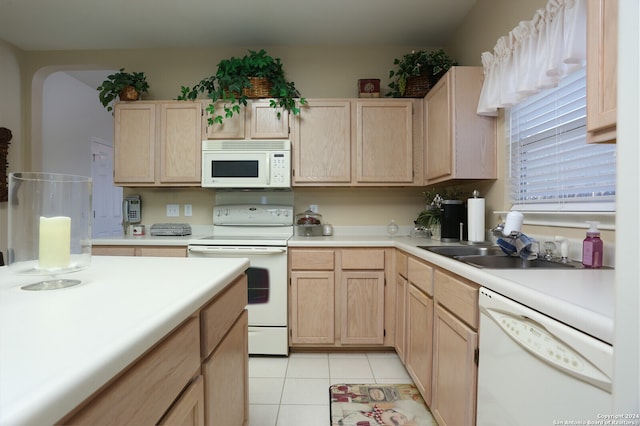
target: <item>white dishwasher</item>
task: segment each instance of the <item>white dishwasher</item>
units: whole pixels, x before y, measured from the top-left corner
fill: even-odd
[[[561,424],[599,424],[588,422],[606,421],[612,410],[611,381],[613,366],[613,355],[612,346],[592,337],[488,289],[481,287],[479,298],[480,313],[478,385],[477,398],[477,426],[529,425],[534,426]]]

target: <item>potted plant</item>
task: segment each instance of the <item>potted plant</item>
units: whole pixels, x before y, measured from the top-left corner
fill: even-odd
[[[433,239],[439,239],[440,235],[442,212],[442,202],[445,200],[458,200],[462,195],[462,191],[456,187],[450,188],[432,188],[427,191],[423,192],[423,194],[427,203],[425,210],[419,213],[418,217],[414,222],[416,226],[425,230],[429,230]]]
[[[107,76],[107,79],[98,88],[100,101],[110,112],[113,108],[111,104],[118,96],[121,101],[134,101],[138,99],[140,93],[147,93],[149,87],[144,72],[135,72],[129,73],[124,71],[122,67],[118,72]]]
[[[220,61],[215,75],[205,78],[191,88],[183,85],[178,100],[195,100],[201,92],[206,95],[212,101],[206,110],[210,113],[209,124],[222,123],[223,119],[232,117],[234,113],[239,113],[241,105],[247,106],[247,99],[264,98],[271,98],[270,105],[275,108],[280,107],[295,115],[301,113],[296,100],[302,105],[306,104],[306,100],[302,98],[294,83],[286,80],[283,67],[279,58],[273,58],[262,48],[259,52],[249,50],[247,54],[241,58],[232,57]],[[215,116],[214,103],[219,100],[224,101],[224,111],[225,117],[219,114]]]
[[[446,72],[451,66],[458,65],[444,52],[443,48],[438,50],[429,52],[423,50],[415,51],[405,55],[400,59],[394,59],[394,64],[398,68],[389,72],[389,79],[396,77],[389,85],[390,91],[386,96],[401,97],[424,97],[435,84]]]

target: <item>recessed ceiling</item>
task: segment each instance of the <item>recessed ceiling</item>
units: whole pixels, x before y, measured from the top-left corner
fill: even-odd
[[[131,48],[195,48],[219,45],[230,46],[320,45],[388,45],[443,46],[477,0],[171,0],[0,0],[0,39],[22,50],[126,49]]]

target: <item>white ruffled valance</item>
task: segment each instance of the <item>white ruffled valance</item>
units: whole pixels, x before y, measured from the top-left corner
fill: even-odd
[[[496,116],[499,108],[504,108],[519,102],[525,98],[544,89],[555,87],[561,78],[584,66],[586,62],[586,50],[587,0],[549,0],[545,9],[539,9],[531,21],[523,21],[506,36],[501,37],[497,42],[492,52],[483,52],[481,58],[485,76],[477,110],[480,115]]]

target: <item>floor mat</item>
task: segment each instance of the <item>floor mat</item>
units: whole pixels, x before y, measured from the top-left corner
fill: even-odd
[[[331,422],[331,426],[394,426],[398,425],[413,426],[437,426],[437,425],[415,385],[409,384],[336,384],[329,387]]]

